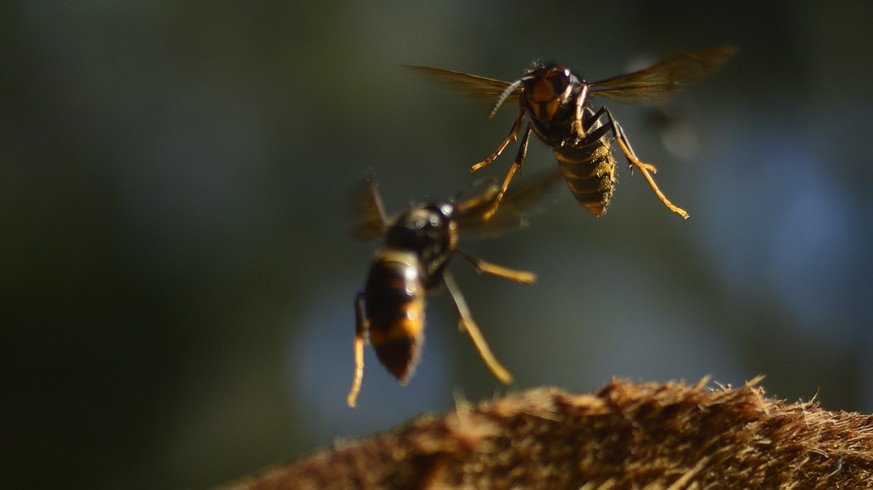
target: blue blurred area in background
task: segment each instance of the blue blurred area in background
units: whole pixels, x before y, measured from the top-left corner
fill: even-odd
[[[650,381],[713,379],[735,385],[762,373],[769,393],[787,400],[817,398],[826,408],[873,412],[873,263],[869,252],[873,246],[873,146],[868,145],[873,85],[873,4],[857,0],[833,4],[783,1],[750,8],[709,3],[596,2],[366,3],[12,2],[0,20],[0,220],[0,292],[4,304],[0,318],[0,439],[2,488],[187,488],[214,485],[354,436],[386,429],[427,411],[450,411],[457,399],[482,400],[502,391],[456,323],[447,294],[431,296],[422,364],[408,386],[400,388],[369,351],[358,409],[344,406],[352,375],[353,302],[377,244],[352,241],[346,193],[372,169],[391,212],[425,196],[444,197],[470,185],[469,166],[492,152],[511,125],[513,109],[487,120],[488,108],[423,80],[400,65],[422,63],[512,80],[536,57],[561,60],[594,81],[691,49],[729,42],[742,50],[731,65],[665,105],[610,105],[641,158],[658,166],[658,183],[669,197],[693,215],[686,223],[665,209],[641,178],[620,165],[618,188],[606,217],[595,220],[562,191],[527,229],[498,239],[467,242],[465,249],[495,263],[538,272],[539,283],[529,287],[475,274],[460,260],[452,267],[491,349],[516,377],[518,389],[546,384],[581,391],[599,388],[615,375]],[[556,165],[550,153],[533,140],[525,171]],[[481,175],[503,177],[515,145]]]

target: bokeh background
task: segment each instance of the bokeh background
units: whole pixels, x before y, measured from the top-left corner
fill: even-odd
[[[412,383],[400,388],[369,352],[358,409],[344,406],[352,375],[353,298],[362,285],[376,244],[350,240],[346,193],[372,169],[391,211],[417,199],[449,195],[469,185],[468,166],[490,153],[512,125],[513,109],[486,120],[487,108],[402,69],[403,63],[435,65],[513,80],[533,58],[546,57],[574,66],[588,79],[606,78],[687,49],[729,42],[742,50],[729,66],[666,105],[611,106],[641,157],[658,165],[661,189],[693,215],[686,223],[662,207],[640,176],[619,167],[619,186],[607,216],[594,220],[563,189],[527,229],[498,239],[468,242],[466,249],[488,260],[540,273],[533,288],[477,275],[460,260],[454,273],[492,349],[517,378],[517,390],[546,384],[579,391],[597,389],[615,375],[649,381],[712,379],[735,385],[762,373],[768,393],[789,400],[817,398],[827,409],[873,412],[873,222],[873,147],[870,143],[873,75],[873,2],[808,2],[487,1],[395,2],[9,2],[0,17],[0,265],[0,485],[4,488],[203,488],[326,447],[338,440],[386,429],[424,412],[452,410],[457,398],[480,400],[504,392],[456,326],[447,294],[432,296],[424,358]],[[550,153],[534,140],[522,177],[555,164]],[[507,170],[515,146],[482,175],[500,177]]]

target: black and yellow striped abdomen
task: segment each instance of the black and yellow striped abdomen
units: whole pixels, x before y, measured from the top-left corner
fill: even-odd
[[[597,218],[604,213],[615,188],[616,180],[615,171],[616,163],[611,151],[611,144],[606,134],[594,140],[590,137],[557,147],[554,152],[561,172],[565,179],[570,190],[579,204],[583,206]],[[600,126],[599,120],[589,131],[589,135]]]
[[[420,276],[418,259],[414,253],[392,250],[380,250],[371,266],[364,293],[367,329],[370,343],[374,349],[380,361],[402,384],[413,374],[424,339],[425,303],[425,289]]]

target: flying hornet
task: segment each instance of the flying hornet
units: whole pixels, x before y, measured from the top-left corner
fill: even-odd
[[[488,368],[504,384],[512,383],[512,375],[496,359],[480,332],[460,291],[447,268],[450,259],[456,254],[471,264],[478,272],[525,284],[532,284],[536,278],[535,273],[507,268],[481,260],[458,249],[457,244],[459,236],[489,236],[521,227],[526,223],[521,212],[561,178],[559,172],[551,172],[529,180],[508,196],[500,213],[486,223],[482,214],[491,209],[500,189],[494,180],[479,186],[485,188],[470,197],[461,197],[415,205],[390,218],[386,217],[380,196],[372,177],[367,178],[365,189],[356,196],[363,220],[354,233],[360,238],[382,238],[385,242],[372,261],[364,290],[356,296],[354,304],[356,321],[354,348],[355,372],[347,402],[350,407],[355,407],[363,376],[363,347],[367,340],[374,349],[378,359],[401,384],[406,384],[414,372],[424,340],[425,316],[425,296],[440,286],[445,287],[453,301],[461,328],[467,332]]]
[[[519,98],[519,112],[508,135],[490,156],[470,168],[473,173],[491,164],[519,134],[526,112],[529,120],[522,136],[514,162],[506,175],[490,210],[483,216],[487,220],[497,209],[514,175],[524,163],[531,131],[545,144],[553,150],[566,183],[579,204],[598,218],[605,212],[615,188],[615,160],[612,154],[610,136],[616,141],[631,169],[637,168],[657,196],[666,207],[686,219],[690,216],[685,210],[673,204],[659,189],[652,176],[656,171],[654,166],[639,159],[632,148],[624,130],[606,106],[593,110],[590,98],[596,95],[615,102],[630,103],[661,101],[676,95],[686,85],[700,81],[726,64],[738,52],[734,46],[722,45],[684,53],[642,70],[594,82],[585,81],[578,73],[563,65],[536,61],[524,73],[520,79],[508,82],[460,72],[424,66],[409,67],[451,87],[493,102],[490,119],[508,99]]]

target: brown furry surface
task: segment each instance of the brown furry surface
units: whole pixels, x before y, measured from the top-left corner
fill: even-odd
[[[424,416],[387,433],[359,440],[344,442],[310,456],[263,472],[226,487],[233,490],[423,488],[664,489],[768,488],[803,489],[873,488],[873,416],[823,410],[814,403],[789,403],[765,397],[756,380],[740,388],[705,389],[707,379],[691,386],[681,383],[649,384],[615,380],[599,391],[586,394],[572,394],[553,388],[540,388],[480,404],[460,406],[455,412],[444,416]]]

